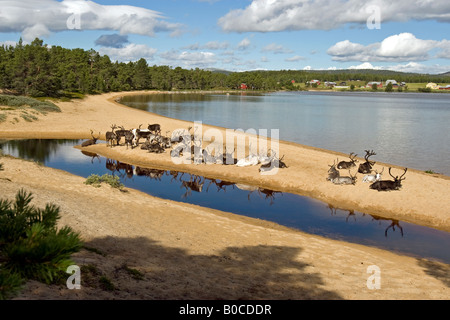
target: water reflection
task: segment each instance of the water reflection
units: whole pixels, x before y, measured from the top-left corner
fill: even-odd
[[[184,202],[232,213],[273,222],[309,233],[346,241],[369,245],[403,253],[437,259],[450,263],[450,234],[448,233],[392,219],[388,219],[351,210],[344,210],[326,203],[298,195],[217,179],[212,179],[179,171],[135,166],[112,159],[107,159],[93,153],[78,150],[72,146],[79,144],[81,140],[72,140],[58,143],[54,140],[22,141],[0,141],[0,147],[4,153],[31,159],[35,156],[47,166],[67,171],[86,178],[92,174],[102,175],[108,173],[118,176],[125,186],[161,198]],[[34,145],[45,150],[37,151],[37,147],[27,148]]]

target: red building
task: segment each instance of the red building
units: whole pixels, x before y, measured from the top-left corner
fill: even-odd
[[[247,85],[245,83],[241,83],[240,88],[242,90],[246,90],[247,89]]]

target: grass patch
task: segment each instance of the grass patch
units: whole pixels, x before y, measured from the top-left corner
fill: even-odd
[[[92,247],[84,246],[83,247],[84,249],[91,252],[95,253],[102,256],[106,256],[106,253],[105,253],[98,249]]]
[[[432,170],[427,170],[423,172],[426,172],[424,173],[431,174],[435,174],[437,173]]]
[[[100,187],[102,183],[106,183],[110,185],[111,187],[116,188],[124,192],[123,188],[124,186],[120,181],[119,177],[108,174],[103,174],[105,175],[100,176],[96,174],[91,174],[86,180],[84,183],[88,185],[91,185],[95,187]]]
[[[143,280],[145,275],[138,270],[133,268],[128,267],[125,263],[124,265],[122,265],[121,269],[127,272],[133,279],[138,280]]]
[[[115,290],[115,286],[114,285],[111,281],[110,279],[105,276],[101,276],[99,280],[100,286],[103,290],[108,291],[113,291]]]
[[[11,110],[12,109],[16,110],[24,107],[28,107],[39,112],[40,113],[44,114],[48,112],[61,112],[61,110],[58,106],[53,103],[48,101],[44,101],[36,99],[23,96],[0,95],[0,105],[10,107],[5,109]]]

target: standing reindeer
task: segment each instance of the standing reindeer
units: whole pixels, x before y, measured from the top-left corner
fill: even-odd
[[[99,134],[97,137],[94,137],[92,128],[90,131],[91,131],[91,135],[92,139],[87,140],[82,143],[81,146],[84,147],[85,147],[96,144],[96,143],[100,136],[100,131]]]
[[[114,131],[117,127],[115,124],[111,126],[112,131],[107,131],[105,135],[106,136],[106,140],[109,146],[112,148],[114,142],[117,138],[117,137]]]
[[[338,163],[337,168],[340,169],[349,169],[355,166],[356,166],[356,162],[359,161],[355,159],[357,155],[352,152],[349,156],[350,161],[342,161]]]
[[[368,151],[370,150],[365,150],[366,154],[364,158],[365,158],[366,162],[359,165],[358,172],[364,174],[370,174],[372,170],[373,165],[377,162],[373,161],[370,161],[369,158],[371,156],[376,155],[376,153],[372,151],[374,150]]]
[[[393,178],[394,178],[394,181],[390,180],[383,180],[375,182],[374,183],[370,185],[370,189],[372,189],[380,191],[385,191],[398,190],[402,187],[401,182],[402,181],[406,179],[407,178],[402,178],[406,173],[408,169],[409,168],[404,168],[404,172],[400,177],[396,176],[395,178],[391,173],[391,168],[389,168],[389,175]]]
[[[125,136],[125,132],[129,131],[130,130],[126,130],[123,126],[120,126],[120,129],[115,131],[116,137],[116,145],[119,145],[120,143],[121,138]]]

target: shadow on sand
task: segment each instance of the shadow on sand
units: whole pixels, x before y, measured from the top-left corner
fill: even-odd
[[[193,254],[184,249],[162,246],[156,242],[143,237],[130,239],[126,238],[107,237],[93,240],[86,244],[86,248],[95,248],[100,254],[84,249],[74,257],[78,264],[88,266],[90,270],[95,270],[96,279],[103,277],[109,279],[114,289],[104,290],[98,280],[92,281],[92,275],[81,272],[81,286],[86,290],[80,290],[76,293],[62,290],[61,299],[97,299],[206,300],[255,300],[259,299],[278,300],[342,299],[338,294],[321,288],[324,282],[318,274],[308,269],[309,265],[298,260],[299,248],[276,246],[265,246],[229,247],[214,255],[200,254]],[[137,281],[129,271],[130,269],[138,271],[143,278]]]

